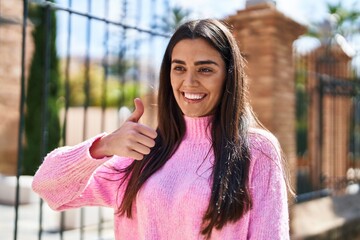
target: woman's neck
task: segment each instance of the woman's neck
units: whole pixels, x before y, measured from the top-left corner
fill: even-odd
[[[184,118],[186,126],[186,132],[184,138],[185,141],[191,141],[195,143],[198,142],[207,142],[212,139],[211,138],[211,128],[212,120],[213,116],[197,117],[192,117],[184,116]]]

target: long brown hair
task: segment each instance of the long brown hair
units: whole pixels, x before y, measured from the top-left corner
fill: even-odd
[[[134,161],[130,166],[123,170],[128,181],[124,198],[119,208],[119,213],[132,217],[132,205],[140,188],[149,177],[163,166],[176,150],[182,140],[186,130],[183,115],[174,97],[170,81],[171,59],[174,46],[183,39],[195,39],[200,38],[204,39],[220,53],[225,63],[227,71],[223,94],[212,119],[212,144],[215,158],[212,173],[212,189],[208,207],[203,217],[203,227],[200,233],[210,237],[213,228],[220,229],[228,222],[233,222],[239,219],[251,208],[252,204],[248,184],[250,160],[250,153],[248,139],[249,120],[252,116],[247,107],[247,86],[244,76],[244,62],[234,37],[226,25],[220,21],[208,19],[187,22],[180,26],[172,36],[164,54],[160,74],[160,82],[158,96],[158,122],[156,143],[149,154],[141,161]]]

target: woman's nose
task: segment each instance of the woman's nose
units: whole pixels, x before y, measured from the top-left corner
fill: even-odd
[[[197,86],[198,84],[197,78],[196,78],[195,74],[189,71],[188,70],[187,74],[185,74],[183,82],[184,85],[189,86]]]

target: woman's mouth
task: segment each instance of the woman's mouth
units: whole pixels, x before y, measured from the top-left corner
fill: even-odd
[[[207,94],[199,93],[189,93],[183,92],[183,97],[184,95],[185,99],[192,101],[198,101],[203,99],[206,95]]]

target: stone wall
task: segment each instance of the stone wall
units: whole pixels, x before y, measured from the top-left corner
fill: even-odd
[[[0,87],[0,160],[0,173],[5,174],[12,175],[16,173],[17,165],[18,138],[19,120],[20,84],[21,77],[22,31],[23,1],[19,0],[14,0],[10,1],[0,1]],[[31,39],[31,26],[27,26],[26,57],[26,69],[28,69],[33,49],[33,45]]]

